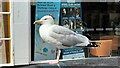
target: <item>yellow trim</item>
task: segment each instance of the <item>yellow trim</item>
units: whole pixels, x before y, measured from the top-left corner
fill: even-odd
[[[6,51],[7,59],[7,63],[10,63],[11,60],[10,57],[11,59],[10,55],[11,51],[10,53],[11,49],[10,51],[11,46],[10,42],[12,41],[7,41],[6,44]],[[10,14],[7,15],[7,20],[8,20],[7,22],[8,26],[7,24],[8,29],[7,27],[8,34],[7,32],[9,39],[10,37]],[[10,4],[11,3],[7,2],[7,12],[10,12]]]

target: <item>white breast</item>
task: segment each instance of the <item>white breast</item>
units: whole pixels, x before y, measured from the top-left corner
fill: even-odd
[[[49,29],[48,31],[49,27],[50,26],[42,25],[41,25],[39,29],[39,33],[41,37],[44,41],[47,41],[47,37],[49,36]]]

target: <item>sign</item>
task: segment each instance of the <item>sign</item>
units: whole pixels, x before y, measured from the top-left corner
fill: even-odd
[[[45,60],[51,60],[56,58],[56,48],[50,44],[46,43],[44,43],[40,36],[39,31],[40,25],[35,25],[35,40],[34,38],[35,42],[34,46],[35,44],[34,57],[34,61]],[[40,20],[41,18],[42,17],[49,14],[53,16],[54,18],[55,16],[55,24],[59,24],[59,20],[60,6],[60,0],[57,1],[55,0],[50,1],[52,0],[36,0],[36,14],[35,18],[36,20]]]
[[[71,0],[70,2],[62,2],[61,5],[61,11],[60,15],[61,19],[60,17],[61,20],[60,25],[70,29],[80,34],[82,34],[83,30],[82,25],[82,21],[81,23],[82,19],[82,15],[81,6],[81,2],[75,2]],[[62,59],[71,59],[80,58],[84,58],[85,57],[84,50],[83,48],[65,48],[67,49],[63,49],[62,52]]]

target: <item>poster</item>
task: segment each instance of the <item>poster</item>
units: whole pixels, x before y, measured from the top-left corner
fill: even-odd
[[[40,17],[42,17],[49,14],[53,16],[54,18],[55,16],[55,24],[63,26],[70,29],[74,31],[78,30],[76,29],[80,30],[81,27],[79,27],[82,19],[81,4],[80,2],[71,3],[67,2],[60,2],[60,0],[56,2],[50,0],[45,0],[39,1],[41,0],[36,0],[36,13],[35,20],[38,20],[42,18]],[[43,41],[40,36],[39,31],[39,29],[40,25],[35,25],[35,35],[34,42],[35,40],[34,46],[35,44],[34,55],[34,61],[47,60],[51,60],[56,59],[56,49],[53,45],[43,42]],[[85,57],[83,48],[65,48],[67,49],[62,49],[61,57],[59,58],[66,59],[81,58]],[[83,31],[78,31],[81,32]]]
[[[56,48],[50,44],[43,42],[43,41],[40,36],[39,31],[39,29],[40,25],[35,25],[35,38],[34,39],[35,43],[34,46],[35,44],[34,55],[34,61],[47,60],[51,60],[56,58]],[[36,13],[35,20],[38,20],[42,18],[40,17],[42,17],[49,14],[53,16],[54,18],[55,16],[55,24],[59,24],[59,20],[60,6],[60,0],[57,0],[57,3],[56,0],[36,0]]]
[[[66,27],[72,30],[77,30],[75,29],[81,28],[77,26],[80,26],[82,20],[82,16],[81,3],[79,2],[72,2],[74,3],[70,2],[62,2],[61,5],[61,11],[60,15],[61,19],[61,25]]]
[[[60,17],[61,21],[60,25],[70,29],[74,31],[75,32],[80,33],[78,34],[82,34],[84,28],[82,28],[82,12],[81,8],[82,10],[81,6],[81,2],[62,2],[61,5],[61,10],[60,15],[61,19]],[[69,59],[84,58],[85,57],[84,50],[83,48],[65,48],[67,49],[63,49],[62,52],[62,59]]]

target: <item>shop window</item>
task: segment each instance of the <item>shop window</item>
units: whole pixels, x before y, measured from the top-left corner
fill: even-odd
[[[97,56],[104,57],[102,56],[107,57],[109,57],[120,56],[119,52],[120,48],[120,42],[119,44],[120,38],[119,27],[120,23],[120,10],[118,9],[120,5],[119,3],[106,3],[108,2],[104,3],[103,2],[101,3],[96,2],[90,3],[86,2],[82,2],[81,4],[82,8],[82,20],[85,24],[86,22],[87,32],[85,32],[85,34],[89,34],[90,38],[90,40],[100,42],[102,46],[101,48],[97,47],[99,48],[95,48],[93,49],[89,48],[87,49],[91,51],[86,54],[90,54],[85,57],[85,58],[94,57],[99,57]],[[35,20],[35,3],[32,3],[31,6],[31,32],[34,32],[35,28],[34,24],[33,23]],[[34,56],[35,58],[34,54],[34,33],[31,33],[31,39],[32,39],[31,42],[31,60],[34,61]],[[106,50],[109,50],[104,52],[106,52],[106,55],[105,53],[101,55],[100,49],[104,50],[105,50],[106,47],[106,46],[110,46]],[[99,53],[100,53],[100,54],[96,54],[95,51]],[[61,9],[61,11],[63,10],[65,9]],[[66,9],[67,11],[70,9]],[[62,22],[66,22],[65,20]],[[60,23],[60,25],[64,25],[62,24]]]

